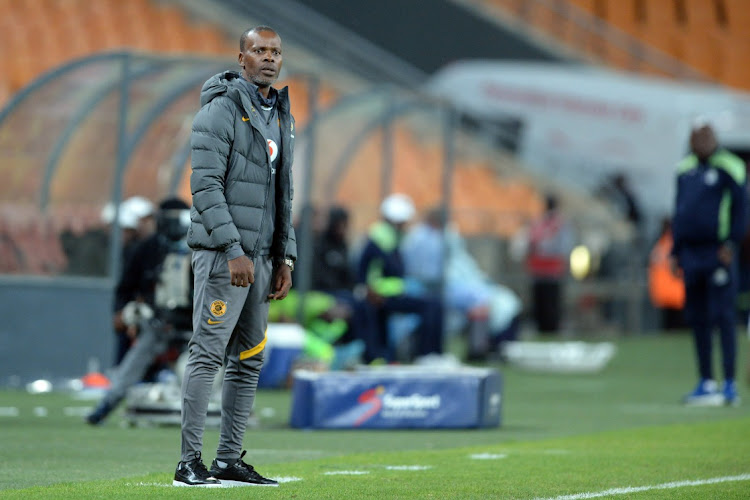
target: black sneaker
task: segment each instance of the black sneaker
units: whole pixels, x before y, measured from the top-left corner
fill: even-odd
[[[186,462],[179,462],[176,469],[173,482],[173,486],[215,487],[222,487],[221,482],[210,474],[201,460],[201,453],[197,452],[193,460]]]
[[[215,459],[212,463],[210,474],[220,480],[223,485],[232,486],[278,486],[278,482],[264,477],[255,471],[254,467],[242,461],[242,459],[247,451],[243,451],[238,461],[232,465],[225,468],[220,467]]]

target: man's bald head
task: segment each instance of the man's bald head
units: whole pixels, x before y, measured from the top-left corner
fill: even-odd
[[[246,49],[246,45],[247,41],[251,34],[255,33],[266,32],[272,33],[278,36],[278,33],[272,28],[268,26],[256,26],[256,27],[248,29],[244,32],[242,34],[239,41],[240,48],[240,52],[244,52]]]
[[[703,125],[693,129],[690,138],[690,147],[692,152],[701,160],[706,160],[715,152],[718,147],[718,141],[712,128],[708,125]]]

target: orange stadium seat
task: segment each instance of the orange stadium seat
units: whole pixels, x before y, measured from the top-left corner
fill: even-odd
[[[725,51],[721,73],[721,81],[731,86],[746,89],[750,89],[750,66],[748,63],[748,54],[750,54],[750,38],[733,38],[726,44],[732,49]]]
[[[750,36],[750,7],[748,4],[747,0],[724,0],[724,4],[726,11],[727,21],[730,33],[734,36],[746,37]]]
[[[634,0],[608,0],[605,7],[606,19],[612,25],[629,34],[635,34],[637,31],[637,24],[635,6]]]
[[[724,53],[722,41],[713,34],[707,31],[702,32],[695,32],[685,35],[683,48],[684,52],[684,62],[714,79],[719,79],[723,62]]]
[[[515,16],[522,14],[524,0],[489,0],[492,4],[506,12],[510,13]]]
[[[146,0],[98,0],[94,2],[86,0],[0,0],[0,54],[4,71],[0,77],[12,93],[25,85],[42,72],[69,60],[100,51],[133,48],[144,51],[169,52],[225,53],[232,46],[218,29],[208,25],[194,26],[186,20],[178,8]]]
[[[683,37],[673,31],[656,28],[648,27],[640,30],[638,36],[641,41],[658,50],[676,59],[680,59],[684,56],[683,46],[684,44]]]
[[[538,29],[544,33],[557,36],[557,37],[564,38],[566,30],[567,19],[561,18],[559,14],[544,4],[538,3],[531,3],[527,9],[527,16],[526,20]]]
[[[593,15],[595,15],[595,6],[596,0],[570,0],[570,4],[574,5],[579,8],[584,10]]]
[[[718,26],[716,6],[714,0],[683,0],[686,13],[686,28],[688,32],[704,30],[712,30]]]
[[[662,29],[671,30],[675,27],[677,22],[675,4],[674,0],[651,0],[649,1],[644,1],[643,5],[645,9],[645,23],[652,27],[661,26]]]

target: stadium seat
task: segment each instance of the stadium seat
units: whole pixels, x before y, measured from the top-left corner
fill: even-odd
[[[726,50],[723,58],[720,78],[722,82],[737,88],[750,89],[750,65],[748,65],[748,54],[750,54],[750,38],[742,37],[732,38],[726,45],[732,50]]]
[[[721,74],[721,69],[723,65],[722,59],[726,53],[722,48],[722,41],[718,39],[710,33],[706,32],[693,32],[695,33],[685,34],[683,40],[684,62],[713,79],[719,79]]]
[[[714,0],[683,0],[686,16],[686,29],[690,32],[700,30],[712,30],[718,26],[716,6]]]
[[[610,24],[631,35],[637,33],[638,29],[635,12],[635,5],[634,0],[608,0],[605,7],[606,19]]]
[[[729,31],[734,36],[748,36],[748,32],[750,25],[750,9],[746,0],[724,0]]]
[[[596,0],[570,0],[570,4],[571,4],[593,15],[596,15],[595,8]]]
[[[36,0],[32,1],[0,0],[0,53],[3,57],[3,67],[7,70],[0,75],[5,85],[13,93],[44,71],[61,64],[68,60],[101,51],[128,48],[156,52],[169,52],[226,53],[231,45],[219,30],[208,25],[194,26],[185,20],[178,8],[147,0],[98,0],[94,2],[83,0]]]
[[[684,53],[683,46],[684,42],[682,37],[674,32],[669,30],[665,30],[657,27],[647,26],[639,30],[638,34],[638,38],[643,42],[655,49],[676,59],[682,59]]]
[[[490,3],[514,16],[522,15],[523,10],[523,0],[490,0]]]
[[[645,23],[651,26],[660,26],[666,30],[672,30],[676,25],[676,13],[674,0],[653,0],[651,1],[642,2],[645,9]],[[614,2],[616,0],[610,0],[610,2]]]
[[[565,38],[567,20],[561,17],[559,13],[543,3],[530,3],[527,8],[526,21],[543,33],[555,36],[559,38]]]

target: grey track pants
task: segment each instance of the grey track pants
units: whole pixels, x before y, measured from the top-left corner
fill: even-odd
[[[158,331],[159,325],[154,322],[144,321],[140,327],[140,331],[135,344],[126,354],[121,363],[117,366],[113,375],[113,384],[102,401],[109,406],[114,407],[124,398],[128,389],[132,386],[141,381],[151,364],[156,358],[161,353],[166,349],[168,343],[166,334],[162,331]]]
[[[189,356],[182,383],[182,416],[181,461],[191,461],[202,449],[206,415],[214,378],[226,357],[226,366],[223,383],[221,428],[217,459],[236,459],[241,455],[243,438],[254,401],[258,379],[263,362],[269,303],[267,297],[271,287],[272,263],[271,258],[261,257],[255,260],[255,283],[246,288],[232,286],[226,255],[221,251],[198,250],[193,252],[192,263],[195,281],[193,323],[193,335],[189,344]]]

